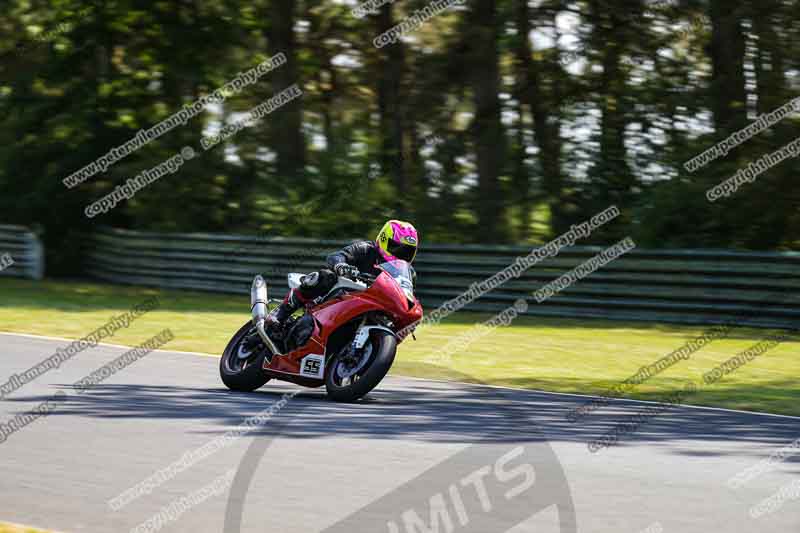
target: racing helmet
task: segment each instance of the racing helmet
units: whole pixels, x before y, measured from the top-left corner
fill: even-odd
[[[414,226],[410,223],[397,220],[390,220],[384,224],[376,239],[376,243],[380,254],[386,262],[399,259],[412,263],[417,253],[419,242],[418,233]]]

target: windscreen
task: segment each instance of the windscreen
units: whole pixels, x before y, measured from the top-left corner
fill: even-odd
[[[411,268],[408,262],[401,260],[395,260],[380,264],[379,268],[391,276],[404,292],[409,300],[413,301],[414,299],[413,285]]]

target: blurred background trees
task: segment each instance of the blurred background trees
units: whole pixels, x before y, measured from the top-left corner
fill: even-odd
[[[640,246],[775,249],[800,249],[800,161],[791,158],[728,198],[709,204],[704,190],[734,175],[738,169],[800,136],[796,114],[690,175],[682,164],[758,117],[800,96],[800,0],[470,0],[441,14],[395,44],[376,49],[372,39],[429,2],[398,0],[359,20],[350,11],[357,4],[340,0],[97,0],[9,0],[0,16],[0,221],[40,226],[57,270],[73,262],[81,234],[98,224],[143,229],[344,237],[367,236],[387,217],[413,219],[428,242],[539,243],[615,203],[624,215],[592,237],[595,243],[632,235]],[[290,60],[255,84],[153,142],[74,189],[65,189],[61,179],[279,51]],[[125,180],[163,161],[188,144],[199,156],[105,215],[87,220],[83,209]],[[303,96],[208,152],[200,150],[199,140],[295,82],[304,90]]]

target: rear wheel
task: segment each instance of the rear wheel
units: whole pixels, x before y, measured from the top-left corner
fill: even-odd
[[[224,351],[220,361],[220,375],[223,382],[229,389],[244,392],[248,392],[258,389],[271,379],[265,374],[262,368],[266,357],[269,353],[269,349],[263,344],[252,322],[248,322],[241,327],[228,344]]]
[[[378,330],[371,330],[370,336],[360,354],[352,359],[347,359],[339,355],[334,356],[327,365],[325,381],[327,392],[331,398],[337,401],[352,402],[364,396],[380,383],[391,367],[395,357],[397,345],[395,336],[386,331]]]

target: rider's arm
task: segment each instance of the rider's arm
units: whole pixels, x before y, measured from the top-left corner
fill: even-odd
[[[326,261],[328,266],[331,270],[335,270],[335,266],[342,263],[346,263],[350,265],[357,266],[362,262],[362,259],[366,257],[369,252],[369,241],[362,241],[350,244],[341,250],[329,255]]]
[[[327,265],[331,270],[335,270],[336,265],[343,263],[352,264],[353,259],[352,254],[348,251],[349,245],[348,247],[328,255],[326,261]]]

